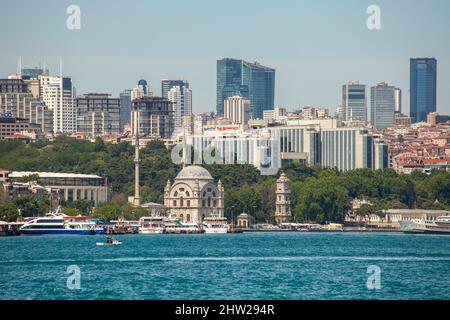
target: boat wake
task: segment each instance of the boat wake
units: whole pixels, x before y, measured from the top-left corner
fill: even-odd
[[[393,256],[389,257],[371,256],[283,256],[281,257],[123,257],[115,258],[93,259],[82,260],[70,259],[49,259],[27,260],[10,260],[0,261],[0,264],[40,264],[63,263],[77,263],[82,264],[99,263],[106,262],[104,263],[139,262],[221,262],[226,261],[235,262],[253,262],[257,261],[280,262],[285,261],[289,262],[302,261],[319,261],[323,260],[344,261],[397,261],[401,262],[418,261],[416,262],[425,261],[450,261],[450,256],[430,257],[404,256]]]

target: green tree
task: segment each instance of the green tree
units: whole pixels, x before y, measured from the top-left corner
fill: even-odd
[[[14,222],[18,220],[19,216],[18,208],[11,202],[7,203],[0,203],[0,220],[8,222]]]

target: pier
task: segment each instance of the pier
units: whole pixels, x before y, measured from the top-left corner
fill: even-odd
[[[0,221],[0,236],[15,236],[20,235],[20,227],[25,223],[23,222],[8,222]]]

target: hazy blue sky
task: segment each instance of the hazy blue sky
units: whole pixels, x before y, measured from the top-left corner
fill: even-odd
[[[450,114],[450,0],[306,0],[225,0],[221,1],[209,0],[151,0],[143,1],[79,0],[63,1],[59,0],[17,1],[0,0],[0,76],[5,76],[16,71],[18,58],[22,56],[24,66],[33,67],[45,62],[50,71],[58,74],[60,56],[63,60],[64,74],[73,78],[79,94],[90,92],[107,92],[116,96],[124,89],[133,87],[140,78],[146,78],[156,94],[160,94],[160,78],[183,78],[189,81],[193,90],[194,112],[215,110],[216,60],[225,57],[243,58],[276,68],[276,104],[293,109],[301,105],[321,105],[334,110],[341,102],[341,85],[349,80],[358,80],[370,86],[384,80],[403,89],[404,109],[409,110],[409,57],[436,57],[438,61],[438,111]],[[367,8],[371,3],[381,6],[382,31],[370,31],[366,28]],[[75,3],[81,7],[81,30],[66,29],[66,7]]]

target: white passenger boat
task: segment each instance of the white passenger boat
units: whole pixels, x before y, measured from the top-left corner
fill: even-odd
[[[160,234],[164,233],[165,228],[164,219],[163,217],[141,217],[139,221],[139,234]]]
[[[216,233],[222,234],[228,232],[228,226],[227,219],[224,217],[208,217],[203,220],[202,227],[205,233],[209,234]]]
[[[450,235],[450,216],[441,216],[435,220],[415,219],[398,221],[401,227],[401,229],[404,233],[425,234],[443,234]]]
[[[89,235],[104,234],[105,232],[103,228],[97,226],[95,222],[90,221],[90,217],[80,216],[68,216],[59,212],[45,214],[45,217],[31,218],[20,228],[20,233],[24,235]]]

